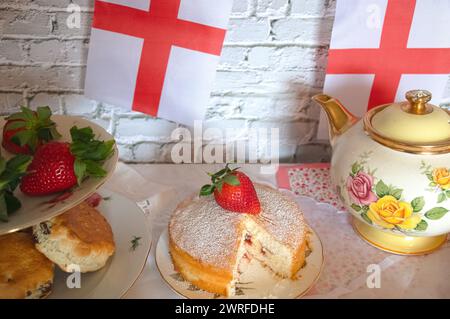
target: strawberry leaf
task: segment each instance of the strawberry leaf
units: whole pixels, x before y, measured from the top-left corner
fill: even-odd
[[[6,162],[4,159],[0,157],[0,221],[8,221],[8,215],[18,210],[21,206],[20,201],[12,194],[20,182],[21,177],[24,176],[28,166],[31,161],[31,156],[25,155],[17,155]]]
[[[90,160],[86,160],[85,162],[86,166],[86,171],[89,176],[96,177],[104,177],[107,173],[102,167],[100,164],[94,161]]]
[[[224,168],[215,173],[207,173],[211,177],[212,185],[204,185],[200,191],[200,195],[203,196],[209,195],[216,190],[221,193],[224,183],[234,186],[239,186],[240,184],[239,178],[233,173],[239,168],[230,169],[228,162]]]
[[[4,194],[4,192],[1,192],[0,195],[0,221],[5,222],[9,221],[8,220],[8,214],[6,202]]]
[[[1,174],[5,171],[6,167],[6,161],[5,159],[0,157],[0,174]]]
[[[222,191],[223,185],[223,181],[221,180],[215,184],[215,187],[218,191],[220,194]]]
[[[71,152],[76,158],[74,168],[79,185],[85,177],[104,177],[107,173],[102,166],[105,160],[109,158],[114,153],[115,140],[103,141],[96,140],[92,128],[88,127],[80,128],[73,126],[70,131],[72,139],[72,143],[70,147]]]
[[[87,143],[93,140],[95,136],[92,129],[93,128],[87,127],[79,129],[75,126],[71,128],[70,132],[72,139],[73,142],[80,142]]]
[[[14,196],[12,192],[6,191],[4,196],[6,204],[7,211],[9,215],[20,209],[21,205],[21,202]]]
[[[27,144],[32,138],[33,132],[32,132],[28,130],[23,130],[25,131],[20,131],[15,134],[11,137],[11,141],[16,144],[20,146],[23,146]]]
[[[50,118],[52,114],[51,110],[48,106],[44,106],[42,107],[38,107],[36,113],[37,111],[37,118],[40,120],[46,120],[50,119]]]
[[[16,156],[15,156],[9,160],[6,164],[6,166],[7,170],[12,171],[18,173],[25,173],[30,162],[31,162],[32,158],[28,155],[21,154]]]
[[[200,196],[207,196],[212,194],[214,190],[215,187],[212,185],[206,185],[202,186],[202,187],[200,191]]]
[[[23,146],[27,145],[34,151],[41,141],[47,142],[62,137],[56,129],[56,124],[51,119],[51,109],[47,106],[43,107],[38,107],[36,111],[33,111],[26,107],[21,107],[21,112],[15,113],[6,118],[8,122],[5,128],[7,130],[21,130],[11,137],[11,141],[19,146]]]
[[[223,180],[224,182],[233,186],[239,186],[240,184],[240,182],[237,176],[233,175],[228,175],[223,178]]]
[[[35,120],[35,113],[30,109],[26,107],[21,107],[21,112],[23,113],[26,120],[31,122]]]
[[[27,123],[24,121],[11,121],[6,124],[6,129],[9,130],[15,130],[21,128],[23,128],[27,126]]]
[[[74,171],[77,178],[77,182],[79,186],[83,180],[85,176],[86,170],[86,164],[81,160],[77,158],[74,163]]]

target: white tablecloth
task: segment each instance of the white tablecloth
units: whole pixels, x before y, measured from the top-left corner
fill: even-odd
[[[307,198],[302,198],[302,202],[306,209],[305,217],[310,225],[315,229],[322,241],[324,248],[325,262],[324,269],[316,286],[303,298],[450,298],[450,246],[448,242],[439,250],[427,256],[399,256],[386,253],[372,247],[360,239],[351,228],[348,215],[338,211],[330,205],[319,204]],[[224,165],[208,165],[204,164],[182,165],[161,164],[127,165],[120,163],[113,177],[104,187],[120,193],[137,202],[148,200],[150,205],[148,217],[152,228],[153,242],[152,249],[145,268],[140,277],[124,298],[180,298],[163,280],[155,266],[154,255],[156,244],[161,233],[166,227],[171,213],[177,202],[200,188],[204,184],[210,182],[206,172],[215,172]],[[261,175],[260,165],[240,165],[245,172],[255,180],[267,182],[276,185],[275,175]],[[369,288],[366,282],[369,275],[370,265],[374,265],[381,270],[380,288]]]

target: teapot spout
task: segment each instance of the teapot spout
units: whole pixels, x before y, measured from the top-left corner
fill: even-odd
[[[325,94],[317,94],[311,98],[322,107],[326,113],[328,119],[329,125],[330,142],[333,145],[336,139],[346,131],[358,121],[358,118],[351,113],[342,105],[340,101],[332,97]]]

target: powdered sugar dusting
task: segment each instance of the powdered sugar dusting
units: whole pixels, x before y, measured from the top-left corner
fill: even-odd
[[[212,196],[195,198],[186,206],[176,210],[170,221],[170,236],[177,246],[190,254],[193,258],[216,267],[232,270],[236,262],[238,246],[241,239],[244,222],[246,218],[251,218],[260,224],[271,235],[278,241],[295,249],[303,241],[306,227],[302,214],[295,202],[278,191],[266,186],[254,184],[262,207],[261,214],[256,216],[226,211],[217,204]]]
[[[170,232],[172,239],[178,247],[189,253],[192,257],[202,262],[226,269],[232,268],[236,261],[237,248],[239,244],[240,236],[240,225],[245,215],[227,211],[220,207],[215,201],[213,196],[195,198],[188,206],[175,212],[170,223]]]
[[[305,238],[306,225],[303,215],[296,202],[282,194],[278,191],[267,186],[256,184],[255,186],[261,205],[261,213],[254,219],[271,235],[278,241],[283,244],[295,249],[302,243]]]

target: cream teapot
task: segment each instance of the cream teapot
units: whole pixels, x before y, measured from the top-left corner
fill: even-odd
[[[360,121],[354,116],[337,100],[325,94],[314,95],[313,100],[321,105],[327,114],[330,130],[330,140],[333,152],[331,166],[331,174],[332,184],[350,213],[354,216],[353,223],[355,230],[369,243],[381,249],[400,254],[422,254],[431,252],[444,243],[450,230],[450,112],[428,103],[431,99],[431,93],[424,90],[414,90],[406,93],[406,102],[383,105],[370,109]]]

